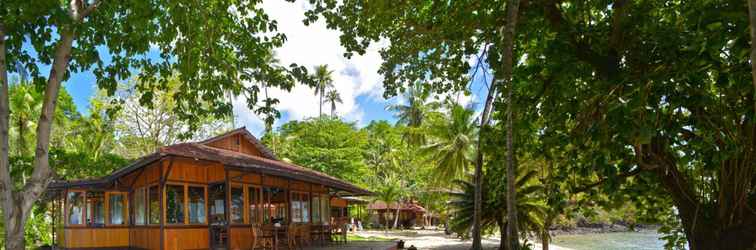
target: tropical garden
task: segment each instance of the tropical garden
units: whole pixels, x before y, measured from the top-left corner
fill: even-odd
[[[101,0],[31,1],[11,0],[0,3],[0,195],[4,249],[34,248],[52,242],[45,189],[54,180],[102,176],[161,146],[204,138],[236,127],[233,98],[245,96],[246,106],[267,124],[261,140],[282,159],[318,170],[370,189],[374,200],[389,203],[418,201],[443,220],[448,230],[471,240],[470,249],[480,249],[483,235],[500,235],[500,249],[525,249],[534,238],[547,250],[551,229],[582,218],[656,225],[668,249],[753,249],[756,245],[756,76],[756,1],[616,1],[504,0],[478,1],[352,1],[308,0],[304,24],[320,21],[341,32],[340,42],[349,58],[380,44],[383,97],[401,100],[385,105],[397,121],[374,121],[362,127],[341,117],[336,107],[344,102],[334,86],[334,71],[327,65],[282,65],[273,52],[287,41],[286,33],[262,9],[260,1],[105,1]],[[309,87],[318,98],[318,116],[274,126],[280,101],[268,89],[287,91],[300,84]],[[97,90],[86,111],[77,109],[63,84],[74,74],[91,70]],[[475,88],[485,90],[480,102],[462,105],[458,97],[472,95]]]

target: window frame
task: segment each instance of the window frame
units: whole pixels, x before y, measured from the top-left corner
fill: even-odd
[[[188,189],[185,183],[169,182],[164,185],[163,184],[162,193],[163,200],[161,201],[163,205],[163,220],[165,221],[165,225],[184,225],[188,224],[188,192],[187,194]],[[179,221],[181,221],[176,223],[172,222],[168,223],[168,198],[167,194],[168,186],[180,187],[182,193],[181,197],[182,201],[181,203],[182,209],[182,215]]]
[[[246,196],[247,200],[247,205],[245,211],[247,214],[247,223],[250,224],[257,225],[262,224],[262,210],[263,212],[262,203],[263,198],[262,195],[262,186],[258,185],[253,185],[249,184],[244,186],[247,193]],[[249,200],[251,193],[248,191],[254,190],[256,194],[256,198],[254,202],[255,206],[255,212],[253,217],[252,215],[252,209],[251,204]]]
[[[311,202],[310,200],[313,195],[311,193],[303,191],[290,191],[289,206],[291,217],[291,223],[307,224],[311,222],[311,217],[310,219],[311,213],[310,209],[311,207]],[[295,215],[295,211],[294,206],[295,202],[298,206],[299,214]],[[295,221],[295,216],[299,216],[298,217],[299,221]],[[305,213],[305,206],[308,209]],[[307,204],[307,206],[304,205]]]
[[[107,210],[106,191],[96,190],[89,190],[85,192],[85,203],[86,215],[85,222],[87,227],[95,228],[99,228],[104,227],[107,223]],[[93,195],[97,193],[101,193],[100,201],[102,205],[102,217],[103,223],[94,223],[95,215],[95,208],[94,203],[90,199],[90,195]],[[90,208],[93,211],[90,214]]]
[[[148,222],[148,218],[149,214],[148,213],[147,194],[148,186],[143,186],[134,189],[131,193],[132,195],[131,201],[133,205],[130,218],[133,218],[130,225],[139,226],[145,226],[149,225]],[[141,198],[142,207],[141,212],[143,213],[141,222],[138,221],[139,206],[138,195],[141,191],[142,197]]]
[[[185,186],[185,197],[186,195],[185,204],[185,218],[186,216],[185,223],[188,225],[207,225],[209,222],[209,214],[208,189],[207,185],[196,184],[192,184],[186,183]],[[202,188],[204,193],[203,197],[205,218],[203,223],[192,223],[191,218],[189,204],[190,204],[189,189],[191,187],[197,187]]]
[[[247,208],[246,203],[247,205],[247,192],[244,184],[230,183],[228,191],[228,223],[234,225],[239,225],[248,224],[248,218],[246,212]],[[241,222],[234,221],[233,216],[233,194],[232,190],[236,188],[241,190],[241,197],[242,199],[240,213],[241,211]]]
[[[165,216],[163,200],[161,198],[161,189],[160,185],[156,184],[145,185],[145,205],[146,209],[145,220],[145,225],[150,226],[154,226],[159,225],[163,222],[162,220]],[[151,219],[152,215],[151,202],[150,191],[153,187],[157,189],[157,193],[158,197],[157,196],[158,208],[158,217],[157,222],[153,223]]]
[[[65,227],[87,227],[86,219],[87,217],[86,212],[86,195],[87,191],[82,189],[68,189],[64,198],[65,200],[64,205],[65,203]],[[70,207],[69,194],[71,193],[81,193],[81,195],[83,202],[81,210],[80,223],[74,224],[70,224],[70,216],[69,211]]]
[[[129,193],[121,191],[109,191],[105,193],[105,201],[106,199],[105,207],[106,211],[105,216],[105,226],[111,226],[116,227],[129,226],[130,222],[129,217],[130,219]],[[124,207],[122,213],[124,213],[123,218],[123,224],[112,224],[111,203],[111,195],[120,195],[123,197],[122,202]]]

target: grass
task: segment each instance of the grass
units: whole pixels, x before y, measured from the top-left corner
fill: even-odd
[[[391,241],[395,240],[395,239],[383,237],[375,237],[377,236],[366,237],[350,234],[348,235],[347,236],[347,240],[350,241]]]

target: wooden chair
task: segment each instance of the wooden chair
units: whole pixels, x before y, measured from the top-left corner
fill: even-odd
[[[252,244],[251,249],[258,249],[259,246],[263,249],[273,249],[274,239],[272,234],[268,234],[266,235],[260,227],[256,226],[251,226],[252,238]]]
[[[311,229],[310,225],[306,224],[304,225],[299,226],[297,235],[299,243],[303,246],[307,246],[311,245]]]
[[[299,226],[293,225],[289,225],[286,231],[286,232],[287,243],[288,249],[293,249],[300,248],[301,250],[301,245],[299,245],[297,241],[297,237],[299,233]]]

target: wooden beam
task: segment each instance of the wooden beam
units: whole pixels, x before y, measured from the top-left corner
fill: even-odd
[[[133,189],[133,186],[136,182],[141,176],[145,171],[146,167],[143,167],[131,182],[129,185],[129,189]]]
[[[226,169],[224,164],[225,182],[225,188],[226,196],[224,208],[226,220],[226,234],[227,238],[225,241],[225,245],[226,243],[225,249],[229,247],[231,238],[230,231],[231,218],[230,211],[231,213],[230,204],[230,189],[231,189],[230,185],[229,174],[228,169]]]

